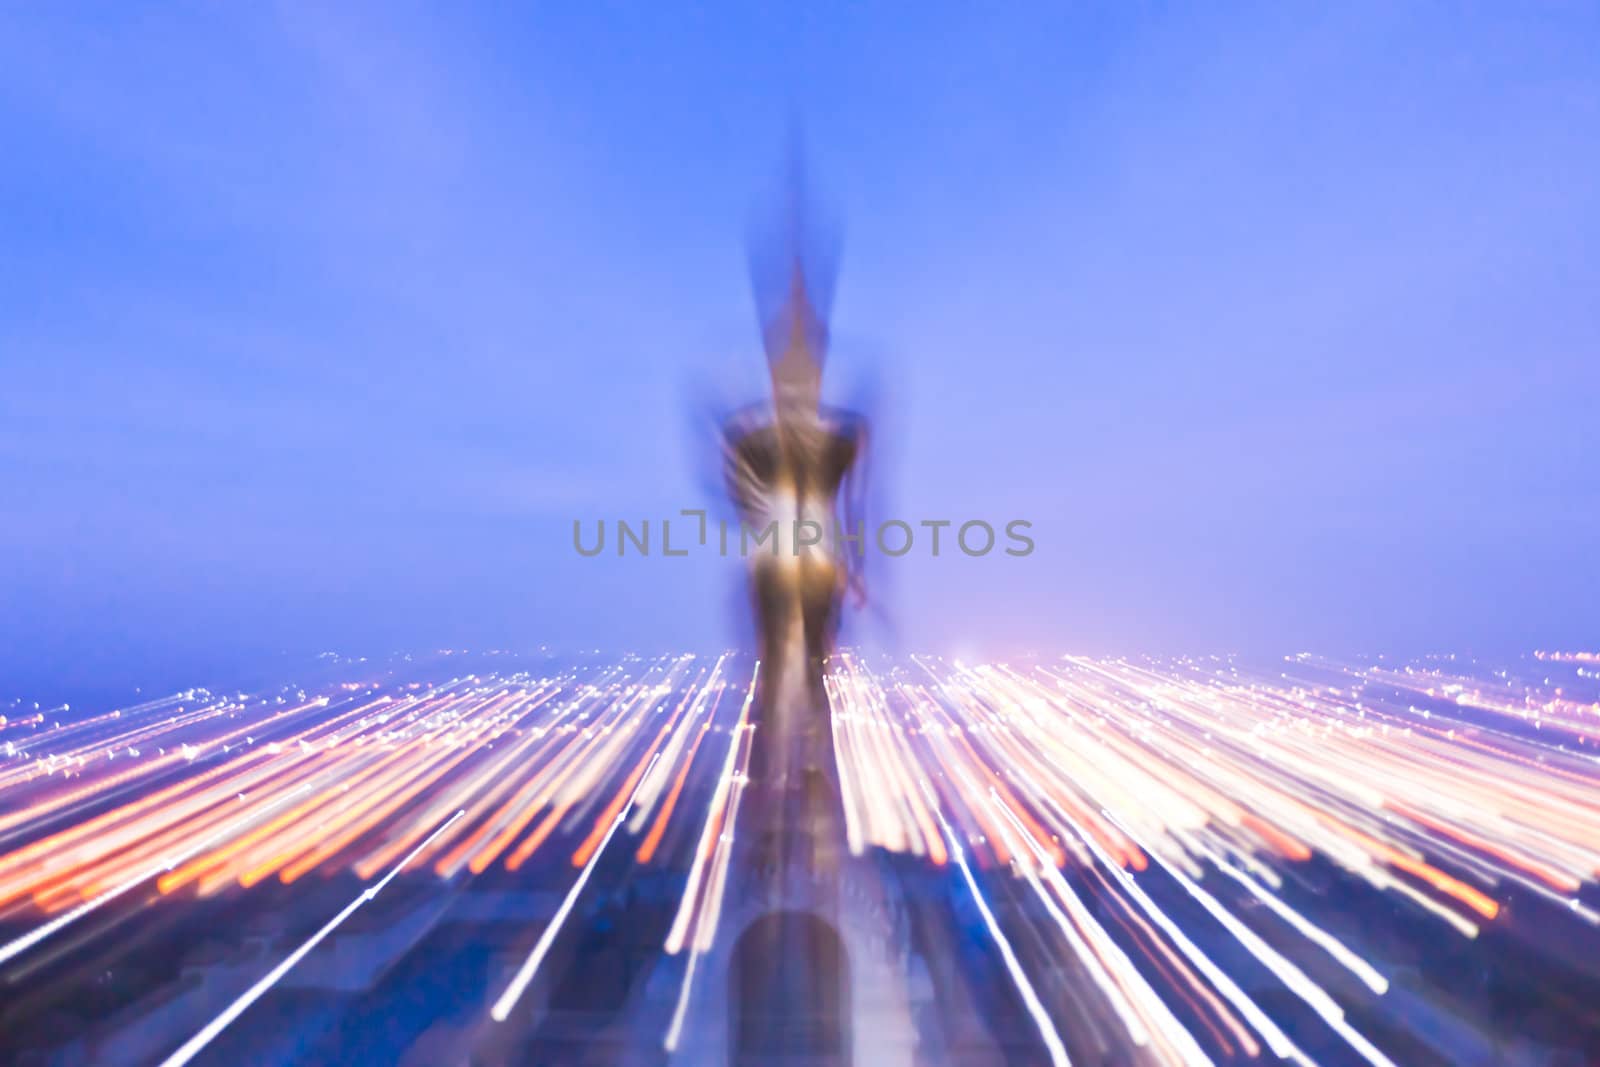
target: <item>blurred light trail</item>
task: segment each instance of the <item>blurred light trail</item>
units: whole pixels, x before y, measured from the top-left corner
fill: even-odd
[[[956,838],[949,824],[939,815],[940,830],[949,838],[950,852],[979,911],[989,936],[998,950],[1044,1041],[1052,1063],[1057,1067],[1069,1067],[1071,1062],[1059,1031],[1025,971],[1022,967],[1010,942],[999,925],[974,876],[966,858],[966,851]]]
[[[1335,661],[1304,655],[1255,666],[1231,659],[1037,659],[966,665],[931,656],[890,659],[841,652],[827,673],[848,848],[940,889],[956,943],[982,947],[1038,1030],[1040,1058],[1084,1060],[1073,1041],[1126,1050],[1130,1063],[1194,1064],[1273,1057],[1304,1062],[1405,1063],[1421,1048],[1448,1062],[1488,1031],[1467,990],[1441,988],[1429,959],[1461,960],[1535,984],[1578,1033],[1600,1025],[1578,991],[1600,987],[1600,685],[1586,653],[1544,653],[1494,665],[1459,659]],[[372,884],[179,1050],[171,1063],[193,1055],[401,872],[418,894],[537,885],[560,904],[508,984],[481,1011],[504,1021],[559,942],[629,869],[660,872],[672,887],[655,945],[681,960],[655,1040],[673,1051],[706,956],[727,944],[723,909],[750,755],[758,663],[729,655],[598,658],[482,673],[371,665],[323,684],[256,694],[191,690],[124,708],[8,712],[0,728],[0,981],[31,990],[44,974],[69,985],[87,945],[103,957],[138,943],[143,922],[208,900],[270,910]]]
[[[759,660],[754,667],[751,680],[731,735],[714,796],[701,834],[697,842],[686,889],[664,947],[668,955],[683,951],[687,934],[700,912],[708,917],[698,919],[698,936],[690,952],[680,990],[663,1044],[668,1053],[676,1050],[692,994],[698,959],[709,950],[714,940],[716,925],[715,913],[720,911],[720,890],[732,848],[737,811],[750,756],[750,738],[749,711],[755,695],[760,666]],[[715,861],[718,873],[713,877],[717,897],[714,904],[704,903],[698,889],[705,880],[706,867]],[[725,830],[723,824],[723,811],[727,812]]]
[[[292,795],[283,797],[195,845],[164,863],[98,895],[39,927],[30,933],[0,948],[0,965],[4,963],[61,929],[113,899],[185,861],[189,857],[210,848],[216,841],[227,837],[280,803],[292,799]]]
[[[444,831],[464,813],[458,812],[378,882],[360,894],[332,919],[230,1005],[226,1010],[210,1022],[163,1062],[162,1067],[180,1067],[190,1061],[226,1027],[243,1013],[361,906],[371,900],[414,859],[424,846]]]
[[[547,924],[529,955],[504,992],[491,1009],[491,1017],[503,1023],[532,980],[611,839],[626,817],[637,792],[637,785],[629,796],[627,803],[612,817],[609,827],[587,860],[580,874],[556,913]],[[646,779],[655,766],[658,756],[652,756],[643,774]]]

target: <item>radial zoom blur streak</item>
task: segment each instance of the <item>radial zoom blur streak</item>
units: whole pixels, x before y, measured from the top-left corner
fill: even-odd
[[[1407,664],[1294,657],[1261,668],[1230,660],[1032,659],[970,666],[930,656],[891,660],[840,653],[827,676],[849,847],[946,886],[956,939],[996,962],[1040,1060],[1138,1063],[1519,1061],[1550,1048],[1594,1051],[1600,1026],[1600,701],[1592,654],[1540,654],[1497,668],[1447,657]],[[392,883],[442,894],[485,881],[510,887],[537,870],[560,904],[517,942],[516,965],[484,980],[473,1025],[491,1029],[511,1017],[554,946],[620,872],[666,871],[675,890],[659,954],[682,962],[677,1015],[695,995],[695,960],[715,947],[753,724],[749,713],[759,665],[729,656],[565,661],[444,676],[357,665],[322,686],[252,695],[195,690],[99,714],[10,704],[0,719],[0,1000],[57,997],[147,923],[209,900],[318,901],[307,929],[262,959],[220,1012],[190,1020],[188,1041],[161,1050],[168,1063],[186,1063]],[[1538,1008],[1501,1018],[1485,1007],[1506,988],[1524,988]],[[650,1041],[672,1048],[671,1016]]]

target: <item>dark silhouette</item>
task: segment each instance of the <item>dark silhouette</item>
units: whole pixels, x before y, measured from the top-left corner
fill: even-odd
[[[740,818],[737,893],[769,909],[740,936],[734,955],[730,987],[731,1063],[848,1064],[851,1045],[849,955],[838,927],[839,883],[849,861],[825,671],[837,634],[845,592],[862,595],[859,482],[867,440],[865,419],[821,404],[821,380],[829,335],[818,295],[819,267],[801,252],[798,204],[790,216],[795,238],[778,300],[756,283],[772,389],[771,404],[747,408],[722,426],[723,476],[743,526],[758,533],[772,528],[774,540],[749,551],[750,579],[760,662],[744,808]]]
[[[752,784],[781,791],[800,786],[808,776],[819,775],[831,783],[835,775],[823,669],[836,637],[844,593],[850,588],[863,595],[860,560],[862,549],[859,507],[858,471],[868,438],[864,418],[821,405],[821,377],[827,345],[827,328],[811,297],[804,261],[797,252],[792,261],[785,300],[763,326],[773,392],[771,409],[746,409],[724,424],[724,473],[729,493],[746,528],[758,534],[773,526],[775,538],[750,550],[751,582],[762,667],[757,718],[759,725],[751,763]]]

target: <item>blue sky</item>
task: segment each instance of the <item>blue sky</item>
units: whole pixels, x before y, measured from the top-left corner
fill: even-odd
[[[715,558],[586,561],[570,551],[574,517],[652,517],[705,503],[689,398],[756,395],[763,373],[745,271],[745,236],[780,168],[790,117],[803,118],[813,170],[845,232],[830,374],[842,397],[874,387],[881,508],[907,518],[1031,519],[1039,548],[1029,559],[909,560],[879,567],[877,639],[941,651],[1500,650],[1593,644],[1600,635],[1600,309],[1600,16],[1581,5],[1004,5],[834,5],[199,5],[138,11],[119,5],[28,5],[1,13],[0,484],[4,490],[0,675],[34,687],[67,674],[172,678],[286,650],[568,645],[700,647],[727,639],[738,571]]]

